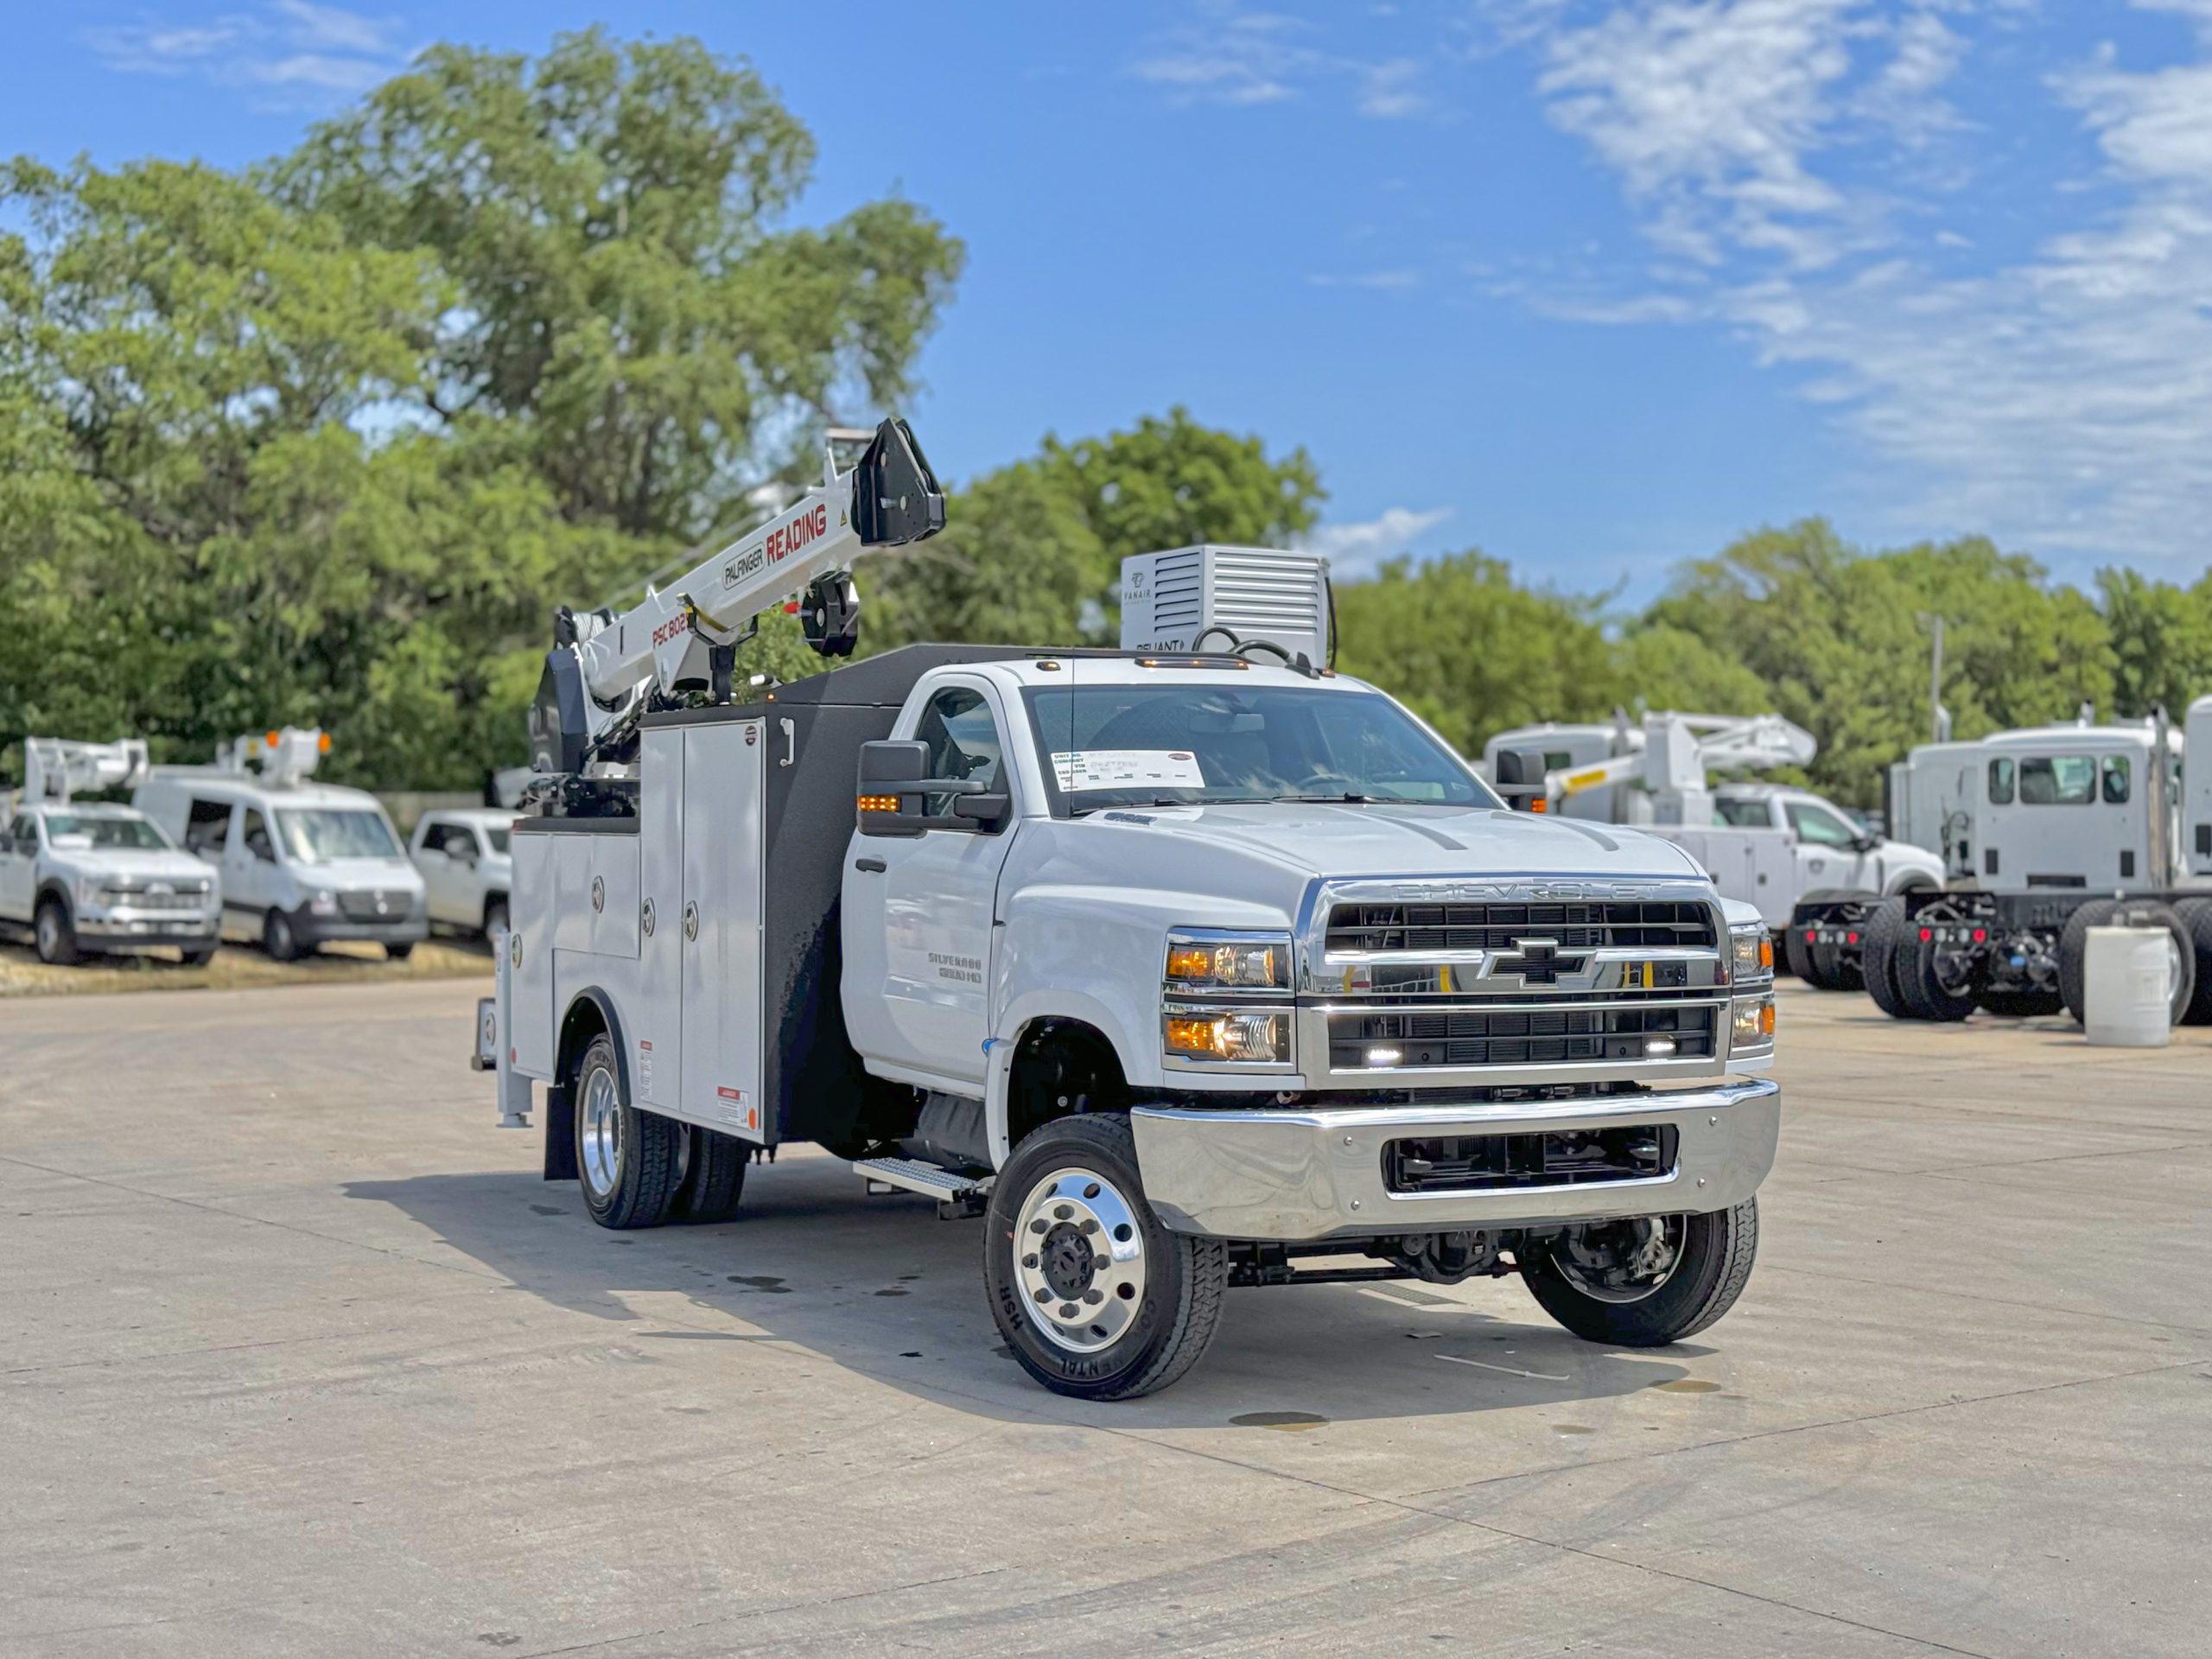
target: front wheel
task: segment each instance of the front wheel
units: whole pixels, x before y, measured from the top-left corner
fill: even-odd
[[[984,1279],[993,1319],[1015,1359],[1044,1388],[1071,1397],[1103,1401],[1135,1398],[1166,1387],[1192,1368],[1211,1343],[1217,1327],[1230,1274],[1224,1243],[1175,1234],[1163,1227],[1143,1197],[1132,1130],[1125,1116],[1101,1113],[1060,1119],[1030,1134],[1015,1149],[992,1190],[985,1232]]]
[[[73,965],[79,960],[79,948],[73,920],[63,900],[50,896],[40,904],[35,916],[34,932],[36,952],[41,961],[50,965]]]
[[[1524,1281],[1540,1306],[1566,1329],[1586,1340],[1616,1346],[1662,1346],[1688,1338],[1720,1319],[1733,1305],[1748,1281],[1756,1255],[1758,1227],[1755,1198],[1729,1210],[1712,1213],[1588,1224],[1567,1229],[1556,1238],[1532,1247],[1522,1265]]]
[[[303,953],[296,934],[285,912],[271,908],[265,916],[263,934],[264,952],[274,961],[288,963],[296,959]]]

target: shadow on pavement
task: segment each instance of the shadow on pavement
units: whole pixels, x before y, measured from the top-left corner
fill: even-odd
[[[1443,1288],[1407,1282],[1247,1289],[1232,1293],[1219,1338],[1196,1370],[1166,1393],[1142,1402],[1098,1407],[1054,1397],[1033,1383],[1006,1352],[985,1306],[981,1281],[982,1222],[940,1223],[920,1197],[867,1197],[847,1165],[805,1148],[749,1173],[741,1219],[728,1224],[616,1234],[591,1224],[573,1183],[548,1183],[522,1173],[435,1175],[347,1184],[346,1197],[393,1206],[474,1261],[556,1306],[629,1326],[624,1340],[694,1344],[790,1342],[845,1368],[985,1416],[1155,1427],[1213,1426],[1251,1412],[1332,1421],[1400,1418],[1555,1404],[1622,1395],[1683,1377],[1680,1359],[1713,1351],[1687,1343],[1657,1353],[1608,1351],[1575,1339],[1549,1322],[1514,1281]],[[742,1322],[751,1332],[681,1328],[702,1312]]]

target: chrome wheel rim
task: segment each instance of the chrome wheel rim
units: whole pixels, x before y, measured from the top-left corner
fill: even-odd
[[[1594,1224],[1569,1230],[1553,1249],[1552,1260],[1558,1271],[1575,1289],[1595,1300],[1618,1305],[1635,1304],[1656,1294],[1671,1280],[1683,1259],[1687,1217],[1678,1215]]]
[[[2186,1007],[2180,995],[2185,969],[2180,942],[2170,930],[2166,932],[2168,978],[2170,1001],[2178,1008]]]
[[[621,1105],[615,1080],[608,1068],[594,1067],[587,1076],[578,1116],[580,1164],[583,1179],[594,1194],[603,1198],[613,1192],[620,1176],[622,1146]]]
[[[1057,1348],[1080,1355],[1098,1352],[1127,1333],[1141,1313],[1147,1279],[1142,1232],[1130,1201],[1106,1178],[1077,1166],[1056,1170],[1034,1185],[1018,1211],[1012,1246],[1014,1274],[1025,1313],[1036,1331]]]

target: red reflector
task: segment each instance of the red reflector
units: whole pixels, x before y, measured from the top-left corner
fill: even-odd
[[[511,1047],[510,1052],[510,1061],[511,1065],[517,1063],[517,1056],[516,1050]]]
[[[785,614],[797,614],[800,610],[800,602],[795,600],[786,601],[782,607]]]
[[[1805,934],[1805,941],[1808,945],[1815,941],[1815,932],[1812,930],[1808,930]]]
[[[1932,941],[1932,929],[1923,928],[1919,931],[1919,938],[1922,943]]]
[[[1847,943],[1852,944],[1858,944],[1859,941],[1859,937],[1855,931],[1847,932]]]
[[[1978,928],[1974,930],[1972,937],[1974,943],[1985,943],[1987,937],[1986,929]]]

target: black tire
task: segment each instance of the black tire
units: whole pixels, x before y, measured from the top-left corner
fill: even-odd
[[[2041,1017],[2064,1012],[2063,995],[2055,988],[2005,990],[1985,989],[1978,991],[1974,998],[1978,1007],[1994,1017],[2012,1019]]]
[[[55,966],[75,965],[80,959],[80,948],[68,906],[61,898],[50,893],[38,901],[34,919],[34,939],[36,953],[42,963]]]
[[[489,899],[486,906],[483,920],[483,931],[487,940],[496,940],[508,931],[510,913],[508,901],[503,895]]]
[[[263,944],[265,953],[273,960],[279,962],[292,962],[305,953],[288,918],[281,910],[272,908],[265,914],[263,932]]]
[[[1936,971],[1937,946],[1920,937],[1923,929],[1908,927],[1893,950],[1891,971],[1897,994],[1914,1018],[1932,1022],[1950,1023],[1965,1020],[1973,1012],[1976,1005],[1971,985],[1962,988],[1946,987]]]
[[[1657,1288],[1634,1301],[1609,1300],[1585,1288],[1559,1259],[1557,1244],[1533,1248],[1522,1265],[1524,1282],[1540,1306],[1567,1330],[1583,1339],[1611,1346],[1657,1347],[1684,1339],[1719,1320],[1735,1302],[1749,1279],[1757,1253],[1758,1224],[1756,1198],[1726,1211],[1667,1218],[1681,1224],[1683,1230],[1676,1267]]]
[[[1906,935],[1908,925],[1904,898],[1885,899],[1868,919],[1862,931],[1862,969],[1866,989],[1880,1010],[1892,1018],[1909,1019],[1916,1017],[1905,1004],[1896,983],[1897,948]]]
[[[1033,1378],[1053,1393],[1092,1401],[1130,1400],[1164,1389],[1185,1374],[1207,1350],[1218,1327],[1229,1274],[1227,1245],[1167,1231],[1144,1199],[1131,1127],[1125,1115],[1096,1114],[1060,1118],[1031,1133],[1017,1146],[993,1188],[984,1232],[984,1281],[992,1316],[1013,1357]],[[1025,1288],[1023,1274],[1039,1276],[1051,1270],[1067,1295],[1121,1311],[1118,1331],[1077,1318],[1062,1327],[1075,1340],[1097,1337],[1101,1345],[1078,1351],[1056,1343],[1042,1329],[1052,1314],[1031,1311],[1033,1292]],[[1114,1262],[1090,1249],[1088,1240],[1107,1236],[1092,1224],[1120,1210],[1138,1253],[1128,1262]],[[1065,1169],[1097,1178],[1056,1204],[1046,1183]],[[1050,1249],[1026,1253],[1023,1215],[1030,1210]],[[1039,1256],[1052,1256],[1059,1267],[1039,1268]],[[1121,1296],[1139,1273],[1142,1287]]]
[[[415,948],[413,942],[388,944],[385,947],[387,959],[393,962],[404,963],[410,957]]]
[[[2098,899],[2087,902],[2072,912],[2061,932],[2058,950],[2059,982],[2063,1006],[2077,1023],[2083,1021],[2085,1003],[2084,971],[2087,932],[2090,927],[2107,925],[2118,907],[2116,899]]]
[[[689,1144],[683,1180],[673,1198],[670,1218],[702,1224],[726,1222],[737,1212],[751,1153],[749,1146],[734,1137],[694,1126],[688,1130]]]
[[[681,1131],[676,1122],[629,1105],[613,1042],[603,1033],[586,1049],[575,1069],[571,1096],[579,1185],[588,1215],[601,1226],[622,1231],[658,1226],[667,1218],[675,1195]],[[609,1096],[594,1103],[601,1077]],[[604,1108],[604,1118],[594,1110],[595,1105]]]
[[[1821,989],[1828,988],[1815,977],[1816,971],[1813,958],[1812,946],[1806,938],[1808,927],[1794,923],[1784,930],[1783,937],[1784,965],[1789,972],[1810,988]]]
[[[2212,1025],[2212,899],[2190,899],[2181,901],[2174,908],[2190,933],[2195,961],[2195,993],[2183,1016],[2183,1024]]]

